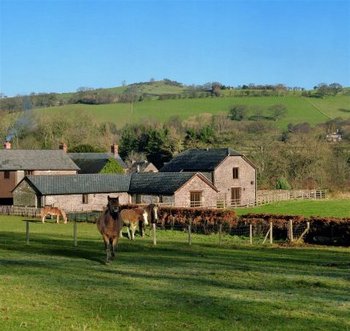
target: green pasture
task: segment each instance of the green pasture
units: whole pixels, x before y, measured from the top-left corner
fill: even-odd
[[[124,238],[120,241],[117,259],[108,265],[104,264],[103,244],[94,224],[78,224],[78,247],[73,246],[73,224],[30,222],[30,245],[25,245],[25,223],[21,217],[0,216],[0,320],[1,330],[190,330],[350,330],[350,269],[349,248],[308,246],[298,247],[249,245],[247,239],[228,236],[224,237],[223,243],[219,248],[217,235],[194,235],[192,247],[188,245],[185,232],[169,231],[157,231],[158,243],[154,248],[150,237],[138,238],[133,243]]]
[[[346,218],[350,218],[350,199],[341,199],[337,200],[312,200],[284,201],[257,207],[251,208],[241,208],[236,210],[238,215],[242,215],[250,213],[269,213],[274,214],[297,215],[312,216],[329,217]]]
[[[324,122],[332,118],[340,117],[345,118],[350,118],[350,111],[348,112],[350,101],[350,96],[344,96],[328,97],[323,99],[309,98],[305,98],[298,96],[294,96],[274,97],[271,96],[267,97],[230,97],[208,98],[181,99],[169,100],[151,100],[129,104],[122,103],[102,105],[88,105],[76,104],[37,110],[37,112],[54,113],[66,113],[82,110],[86,111],[92,115],[98,121],[102,122],[107,121],[115,123],[119,128],[128,123],[139,123],[147,121],[157,121],[164,122],[177,115],[182,120],[205,113],[216,114],[224,113],[228,114],[229,109],[236,104],[259,106],[266,110],[270,106],[277,104],[285,105],[287,109],[287,114],[275,123],[278,127],[282,128],[286,127],[288,123],[300,123],[307,122],[313,125]]]

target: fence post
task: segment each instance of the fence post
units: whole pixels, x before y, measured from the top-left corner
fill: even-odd
[[[191,225],[192,221],[190,219],[188,227],[188,242],[191,247],[192,242],[191,233]]]
[[[157,244],[156,235],[156,223],[152,223],[153,231],[153,245],[155,246]]]
[[[253,242],[253,227],[251,222],[249,225],[249,233],[250,243],[252,246]]]
[[[222,238],[222,225],[220,222],[219,227],[219,246],[221,246]]]
[[[270,223],[270,244],[273,244],[273,224],[271,220]]]
[[[289,238],[290,242],[293,242],[294,241],[293,234],[293,221],[291,218],[289,221],[289,230],[288,228],[289,234]]]
[[[77,241],[77,221],[75,220],[73,224],[73,235],[74,243],[74,247],[77,247],[78,246]]]
[[[26,244],[29,245],[29,232],[30,234],[29,229],[29,221],[26,221]]]

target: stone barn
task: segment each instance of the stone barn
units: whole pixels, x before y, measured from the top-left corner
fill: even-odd
[[[50,206],[61,208],[66,211],[79,211],[102,210],[106,205],[108,195],[114,197],[119,197],[121,204],[126,204],[130,202],[128,191],[130,184],[130,175],[106,174],[87,174],[83,175],[55,176],[27,176],[19,183],[13,191],[14,205],[19,206],[37,207]]]
[[[216,207],[218,190],[202,173],[159,173],[136,173],[132,175],[129,191],[133,203],[149,203],[154,202],[181,207]]]
[[[230,148],[218,148],[216,149],[190,149],[183,152],[176,156],[161,168],[159,172],[178,172],[182,173],[189,172],[199,172],[203,173],[217,189],[219,192],[218,197],[221,204],[227,206],[242,206],[255,203],[256,199],[256,168],[252,162],[244,155]]]

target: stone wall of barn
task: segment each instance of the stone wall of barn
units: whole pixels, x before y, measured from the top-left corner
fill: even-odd
[[[255,202],[256,196],[256,171],[254,167],[241,156],[229,156],[214,170],[214,185],[219,189],[219,195],[220,199],[223,198],[226,200],[226,205],[229,206],[231,205],[231,188],[241,188],[241,205],[245,205],[249,203]],[[238,179],[233,178],[233,168],[238,168]]]
[[[174,205],[178,207],[190,207],[190,192],[202,192],[202,207],[216,207],[218,195],[216,190],[215,190],[203,180],[199,176],[195,176],[191,179],[175,192],[174,197]]]
[[[73,170],[34,170],[32,174],[33,175],[73,175],[77,174],[77,171]]]
[[[49,195],[44,197],[42,201],[43,205],[48,205],[56,207],[61,208],[67,212],[72,211],[82,211],[103,210],[104,207],[106,207],[108,199],[108,195],[111,197],[119,197],[120,204],[127,204],[131,202],[130,197],[128,193],[122,192],[124,193],[105,193],[87,194],[84,198],[87,203],[83,203],[83,194],[57,195]]]
[[[132,194],[131,202],[134,204],[138,203],[143,204],[157,203],[157,204],[169,206],[174,206],[174,196],[166,196],[152,195],[134,194],[133,196]]]
[[[23,181],[13,192],[13,204],[16,206],[38,207],[39,207],[37,201],[36,193],[30,185],[25,181]]]

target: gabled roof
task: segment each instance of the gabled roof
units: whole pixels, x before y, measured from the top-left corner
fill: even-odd
[[[130,173],[140,172],[144,172],[147,167],[150,166],[155,168],[156,169],[157,169],[152,163],[145,160],[143,161],[139,161],[133,162],[131,166],[130,167]]]
[[[217,149],[190,149],[183,152],[176,156],[168,163],[163,166],[160,170],[162,172],[178,172],[185,171],[208,172],[212,171],[228,156],[243,156],[242,154],[232,149],[228,148],[219,148]]]
[[[39,193],[43,195],[79,194],[98,193],[128,192],[130,185],[131,176],[122,174],[82,174],[78,175],[58,175],[28,176],[23,180],[27,180],[32,187]]]
[[[0,151],[0,171],[9,170],[9,171],[24,170],[79,170],[79,168],[70,158],[64,151],[60,150],[25,150],[5,149]]]
[[[98,173],[104,168],[107,163],[109,159],[113,158],[126,170],[127,166],[118,154],[116,157],[113,153],[68,153],[68,156],[78,165],[80,169],[79,173],[84,174],[89,174]]]
[[[201,174],[196,173],[184,172],[181,173],[177,172],[158,172],[156,173],[138,173],[132,174],[131,184],[129,191],[130,194],[172,195],[188,181],[195,176],[199,176],[205,183],[215,190],[217,190],[207,178]]]

